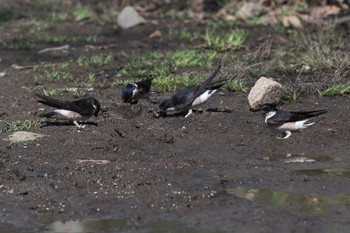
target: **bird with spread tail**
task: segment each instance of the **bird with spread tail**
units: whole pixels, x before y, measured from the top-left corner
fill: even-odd
[[[304,111],[295,112],[279,110],[276,107],[276,105],[268,103],[264,103],[266,104],[259,105],[255,108],[250,110],[254,112],[261,111],[265,112],[265,123],[270,127],[278,131],[283,132],[284,137],[278,139],[286,139],[290,137],[293,131],[301,131],[305,129],[310,126],[314,125],[317,121],[312,121],[313,118],[325,113],[326,113],[326,110]]]
[[[188,112],[184,117],[188,117],[192,112],[192,107],[205,103],[219,88],[225,84],[224,82],[220,82],[220,83],[209,88],[207,88],[211,81],[216,77],[219,72],[221,68],[221,64],[219,64],[211,74],[197,85],[189,89],[184,89],[180,91],[174,95],[162,101],[159,106],[160,111],[163,115],[169,113],[174,112],[172,113],[177,113]]]
[[[36,94],[40,98],[38,102],[51,107],[56,108],[52,111],[45,113],[39,115],[39,117],[50,118],[61,120],[67,120],[71,122],[75,125],[80,128],[84,128],[85,126],[78,123],[78,122],[87,120],[89,118],[93,115],[97,117],[100,110],[101,109],[100,104],[96,99],[91,97],[72,101],[61,100],[49,97],[44,95]]]

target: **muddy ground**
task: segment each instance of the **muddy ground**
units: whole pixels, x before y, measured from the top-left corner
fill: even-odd
[[[278,140],[275,132],[265,128],[262,114],[249,112],[246,93],[220,92],[188,118],[178,117],[156,118],[150,113],[146,101],[133,107],[122,103],[119,97],[121,87],[95,88],[86,95],[97,97],[101,104],[104,112],[97,118],[90,119],[98,125],[89,125],[80,131],[75,126],[58,126],[34,127],[29,130],[46,136],[27,143],[12,144],[5,140],[12,132],[1,133],[0,148],[0,227],[6,232],[27,232],[57,221],[115,219],[128,219],[128,224],[134,226],[124,231],[133,232],[344,232],[350,232],[350,194],[349,177],[350,103],[348,97],[321,98],[316,96],[303,96],[296,102],[285,102],[282,109],[295,110],[327,109],[328,113],[317,124],[301,133],[294,133],[289,140]],[[0,118],[9,122],[18,120],[35,119],[43,106],[36,102],[36,97],[23,87],[36,87],[32,71],[11,69],[12,63],[23,66],[39,64],[43,62],[61,62],[68,58],[87,53],[83,45],[75,45],[69,54],[60,56],[38,55],[36,51],[19,51],[2,48],[1,54],[0,71],[6,70],[6,76],[0,78]],[[85,32],[100,34],[104,44],[117,43],[117,47],[110,48],[108,52],[113,54],[131,49],[171,49],[178,43],[147,39],[148,35],[160,27],[167,28],[161,21],[161,26],[147,25],[115,34],[100,26],[82,25]],[[114,75],[115,70],[101,68],[100,83],[113,82],[107,78]],[[163,220],[176,222],[162,228],[161,224],[148,228],[136,227],[149,222]],[[172,93],[154,93],[155,97],[161,99]],[[117,225],[108,232],[123,231]],[[18,107],[10,106],[15,99]],[[189,228],[175,228],[182,224]],[[68,94],[60,98],[73,98]],[[113,58],[118,67],[118,57]],[[73,87],[74,83],[66,84]]]

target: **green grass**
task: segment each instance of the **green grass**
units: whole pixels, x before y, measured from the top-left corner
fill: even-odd
[[[68,11],[54,11],[50,13],[50,17],[51,21],[56,22],[64,22],[69,20],[70,14]]]
[[[152,90],[158,92],[168,92],[172,91],[172,92],[177,90],[180,88],[189,88],[197,84],[202,80],[204,79],[206,74],[193,74],[185,73],[181,74],[171,74],[163,76],[160,76],[152,80]],[[126,80],[118,80],[116,84],[117,85],[124,85],[131,82],[134,82],[135,80],[128,79]]]
[[[197,67],[208,67],[208,63],[210,66],[214,60],[218,59],[219,55],[216,51],[208,51],[188,50],[176,50],[178,51],[166,52],[164,56],[166,60],[169,60],[169,64],[172,64],[176,71],[178,68],[182,68],[186,67],[188,68]]]
[[[25,13],[18,11],[15,9],[2,6],[0,9],[0,22],[4,22],[8,21],[17,20],[23,18],[27,16]]]
[[[32,120],[16,121],[10,122],[4,121],[6,125],[6,127],[5,128],[0,130],[1,133],[6,132],[26,131],[27,131],[31,129],[31,128],[40,126],[40,125],[42,122],[41,118],[36,120]]]
[[[88,73],[88,74],[85,80],[86,83],[91,84],[95,82],[96,78],[94,73]]]
[[[79,22],[90,19],[92,17],[92,13],[93,13],[91,8],[89,7],[91,6],[78,4],[74,7],[73,12],[74,18],[76,22]]]
[[[13,41],[6,45],[7,48],[18,50],[31,50],[35,49],[38,45],[42,46],[43,44],[50,45],[62,45],[68,43],[83,42],[94,43],[98,40],[97,39],[96,35],[87,36],[76,36],[58,35],[54,35],[46,33],[40,32],[36,33],[17,38],[13,40]]]
[[[152,85],[153,90],[157,92],[162,92],[175,91],[179,89],[180,87],[182,88],[184,87],[189,88],[199,83],[205,76],[204,76],[200,74],[190,74],[187,73],[183,74],[174,74],[167,76],[158,78],[153,80]]]
[[[240,79],[231,79],[233,80],[229,80],[226,85],[226,89],[230,91],[237,92],[241,91],[246,92],[248,88],[246,84]]]
[[[113,59],[112,55],[108,54],[101,54],[99,55],[95,55],[90,57],[86,56],[80,56],[77,60],[78,65],[81,66],[86,67],[90,66],[98,68],[108,64],[109,63],[113,60]]]
[[[336,84],[338,85],[334,85],[328,88],[323,89],[319,90],[318,91],[319,96],[323,97],[328,96],[339,96],[343,95],[348,94],[350,93],[350,85],[348,84]]]
[[[17,100],[13,101],[10,102],[11,108],[16,109],[18,109],[19,106]]]
[[[196,32],[189,31],[191,30],[187,28],[182,28],[180,29],[175,29],[169,30],[168,35],[170,39],[176,38],[180,40],[187,41],[193,41],[198,40],[201,38],[200,33]]]
[[[187,50],[181,50],[161,52],[153,52],[145,53],[140,55],[131,53],[120,53],[119,56],[121,59],[127,61],[128,66],[119,71],[119,76],[130,78],[139,78],[151,75],[158,76],[166,76],[171,74],[182,68],[192,68],[196,67],[205,69],[206,71],[210,67],[212,67],[214,62],[217,61],[220,56],[220,54],[215,51],[200,50],[192,49]]]
[[[224,31],[219,32],[216,30],[209,27],[208,27],[203,38],[205,42],[205,47],[211,49],[216,50],[221,52],[231,50],[235,50],[240,48],[243,47],[243,44],[248,34],[244,29],[236,28],[232,30],[227,33],[223,32]]]
[[[283,98],[287,100],[293,101],[297,101],[299,97],[299,95],[297,91],[295,89],[291,88],[284,88],[283,92],[282,97]]]
[[[58,94],[57,90],[53,89],[42,89],[43,96],[44,95],[50,97],[58,96],[56,95]]]
[[[48,83],[56,82],[62,80],[73,80],[73,75],[70,73],[65,71],[50,69],[52,68],[47,69],[45,68],[41,71],[39,71],[41,74],[35,78],[37,83],[50,82]]]

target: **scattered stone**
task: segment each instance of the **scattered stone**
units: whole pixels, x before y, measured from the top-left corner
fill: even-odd
[[[7,141],[8,140],[13,143],[25,142],[30,141],[36,140],[38,138],[44,137],[45,135],[35,133],[24,131],[17,131],[10,135],[9,135],[8,139],[3,139]]]
[[[126,6],[119,14],[117,19],[117,23],[121,28],[126,29],[130,28],[135,26],[146,22],[146,21],[134,8],[130,6]]]
[[[56,47],[46,48],[39,51],[38,50],[38,54],[46,53],[49,52],[56,51],[64,53],[68,53],[68,49],[71,47],[67,44],[62,46]]]
[[[78,160],[75,162],[82,164],[90,163],[91,164],[104,165],[110,163],[110,161],[108,160],[96,160],[90,159],[92,160]]]
[[[0,77],[5,77],[7,73],[4,71],[5,72],[0,72]]]
[[[248,98],[249,103],[251,107],[251,108],[255,108],[258,104],[271,103],[278,102],[280,99],[282,95],[282,85],[279,83],[271,79],[264,77],[260,77],[257,81],[249,93]]]

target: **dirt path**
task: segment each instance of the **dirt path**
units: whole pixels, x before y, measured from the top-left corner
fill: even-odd
[[[350,133],[350,101],[348,97],[302,97],[292,102],[286,101],[282,108],[288,110],[306,110],[327,109],[328,113],[317,124],[301,133],[295,133],[287,140],[277,140],[275,132],[265,128],[262,114],[249,112],[246,92],[233,93],[226,91],[215,94],[211,100],[188,118],[178,117],[156,118],[147,111],[148,106],[145,102],[133,107],[123,104],[119,98],[121,86],[112,85],[114,81],[120,78],[116,73],[125,66],[125,61],[120,58],[120,53],[138,52],[192,48],[192,41],[181,41],[156,38],[151,40],[148,36],[158,28],[165,34],[170,26],[160,20],[158,24],[150,24],[116,33],[110,28],[88,23],[79,23],[80,31],[74,28],[77,24],[61,23],[58,28],[50,29],[49,34],[67,33],[71,36],[84,36],[95,34],[100,36],[93,49],[88,49],[86,41],[73,43],[68,54],[37,54],[38,50],[50,45],[38,44],[34,49],[27,51],[5,47],[18,40],[11,38],[14,29],[3,29],[5,38],[0,49],[0,72],[6,71],[6,77],[0,77],[0,129],[6,128],[6,122],[35,120],[42,107],[30,91],[42,86],[59,89],[79,86],[75,81],[63,80],[41,84],[37,80],[40,75],[40,69],[18,70],[11,68],[12,64],[27,66],[71,62],[67,69],[78,76],[84,77],[90,72],[97,74],[96,81],[83,96],[94,96],[100,101],[103,111],[99,118],[90,118],[98,126],[90,125],[82,131],[73,126],[30,127],[30,131],[46,135],[38,140],[15,144],[5,141],[12,132],[0,133],[0,228],[6,232],[60,232],[75,228],[79,232],[102,232],[106,230],[132,232],[304,232],[312,233],[349,232],[350,176]],[[81,56],[105,53],[112,54],[112,62],[100,68],[78,66],[76,60]],[[256,47],[255,40],[266,32],[256,27],[247,39],[249,44]],[[161,99],[173,93],[155,93],[155,99]],[[73,98],[71,93],[65,93],[57,98]],[[193,71],[187,68],[175,71],[179,73]],[[115,45],[106,49],[97,46]],[[61,221],[68,221],[65,226]],[[272,46],[282,46],[277,43]]]
[[[189,225],[207,229],[214,229],[229,232],[234,228],[239,232],[297,231],[307,228],[312,232],[328,232],[336,229],[339,233],[348,228],[347,219],[349,198],[348,173],[349,161],[348,106],[350,101],[346,98],[307,98],[298,103],[285,103],[283,109],[328,109],[329,111],[323,120],[313,127],[301,133],[293,134],[289,140],[276,140],[274,132],[264,128],[262,116],[250,112],[247,107],[246,94],[234,94],[216,95],[204,108],[204,113],[197,112],[187,119],[179,117],[173,117],[156,119],[146,111],[140,112],[122,104],[115,96],[115,90],[108,90],[101,102],[106,111],[96,121],[99,126],[92,126],[80,131],[70,126],[36,128],[34,131],[48,136],[32,143],[11,145],[1,140],[1,177],[2,221],[21,225],[49,223],[58,220],[116,218],[132,217],[141,221],[156,219],[176,219]],[[314,162],[286,163],[288,154],[315,160]],[[336,169],[333,173],[298,173],[297,170],[326,169]],[[26,100],[25,105],[33,110],[40,107],[33,98]],[[210,108],[217,108],[233,112],[209,112]],[[336,224],[330,224],[327,219],[336,219]],[[3,133],[2,139],[9,134]]]

